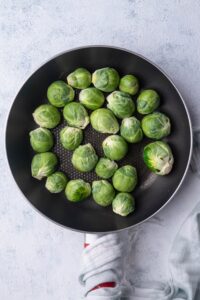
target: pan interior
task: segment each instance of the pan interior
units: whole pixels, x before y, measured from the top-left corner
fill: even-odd
[[[190,156],[191,148],[191,129],[188,114],[180,95],[172,84],[162,72],[149,62],[135,54],[123,50],[106,47],[87,47],[70,51],[56,57],[48,62],[39,69],[29,78],[20,91],[15,100],[8,119],[6,135],[6,144],[8,159],[13,175],[19,187],[28,200],[41,212],[54,221],[67,227],[77,230],[93,232],[106,232],[126,228],[137,224],[157,212],[168,200],[173,195],[185,174]],[[77,204],[69,203],[63,194],[51,194],[44,188],[45,180],[39,181],[31,177],[30,168],[33,152],[29,144],[29,132],[36,127],[32,118],[32,113],[37,106],[46,101],[46,90],[50,83],[59,79],[65,80],[67,74],[79,67],[84,67],[92,72],[96,69],[108,66],[116,68],[121,76],[132,73],[138,77],[142,89],[151,88],[157,90],[161,97],[161,105],[159,110],[169,115],[172,123],[172,134],[165,139],[171,146],[175,159],[174,170],[167,176],[157,176],[148,171],[142,160],[143,147],[151,140],[145,138],[140,144],[129,144],[129,151],[127,156],[119,162],[119,166],[130,164],[134,165],[137,169],[139,177],[139,183],[134,193],[136,201],[136,208],[135,213],[126,218],[113,214],[111,207],[103,208],[94,203],[92,198]],[[66,125],[64,119],[62,124],[53,130],[55,138],[55,145],[53,151],[58,155],[60,162],[60,167],[71,179],[81,178],[89,182],[98,179],[94,172],[84,173],[76,172],[71,163],[71,152],[63,149],[59,141],[59,130]],[[84,143],[91,142],[99,156],[103,156],[101,144],[107,135],[98,133],[89,124],[84,132]],[[135,115],[139,118],[142,116]]]

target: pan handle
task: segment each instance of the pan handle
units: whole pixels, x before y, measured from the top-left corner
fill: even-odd
[[[85,234],[84,244],[84,248],[87,248],[88,247],[95,241],[99,238],[103,236],[102,235],[94,234]],[[97,285],[93,287],[90,291],[90,292],[101,288],[112,288],[116,287],[116,282],[112,282],[112,281],[110,282],[101,282]]]

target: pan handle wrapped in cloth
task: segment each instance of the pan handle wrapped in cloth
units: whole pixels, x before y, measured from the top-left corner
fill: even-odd
[[[122,244],[117,234],[99,235],[91,235],[87,234],[85,241],[85,248],[82,255],[82,266],[79,279],[82,285],[84,285],[84,292],[86,299],[90,299],[93,300],[97,299],[108,300],[117,300],[121,298],[121,289],[120,284],[122,277]]]

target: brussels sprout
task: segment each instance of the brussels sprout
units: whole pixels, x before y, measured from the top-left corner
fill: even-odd
[[[160,103],[160,98],[158,94],[155,90],[149,89],[142,91],[139,95],[137,99],[137,111],[141,114],[147,114],[151,113],[156,109],[157,109]]]
[[[89,123],[89,118],[88,114],[86,110],[82,104],[75,102],[73,102],[68,104],[64,107],[63,114],[65,119],[71,127],[72,126],[77,127],[77,128],[84,129]]]
[[[67,177],[66,176],[63,172],[56,172],[51,175],[47,177],[46,183],[45,185],[46,189],[52,193],[59,193],[64,190],[68,181]]]
[[[92,75],[92,82],[96,88],[105,92],[111,92],[115,90],[118,87],[119,83],[119,75],[117,71],[116,70],[112,68],[107,67],[105,68],[99,69],[95,71]]]
[[[120,160],[126,155],[128,150],[128,146],[126,142],[121,136],[117,135],[113,135],[109,136],[104,140],[102,144],[104,153],[106,157],[112,160]]]
[[[83,200],[89,197],[91,193],[91,188],[90,184],[81,179],[77,179],[73,180],[70,180],[67,185],[65,190],[65,194],[68,200],[72,202],[78,202]]]
[[[101,206],[105,207],[110,205],[115,196],[115,191],[112,185],[106,180],[101,180],[97,181],[93,181],[92,186],[92,193],[94,201]]]
[[[95,151],[93,147],[90,143],[87,144],[79,146],[77,149],[76,148],[72,156],[72,163],[75,169],[76,169],[81,172],[88,172],[92,170],[93,170],[96,165],[98,160],[98,156],[97,156]]]
[[[112,179],[114,188],[119,191],[122,192],[132,192],[134,189],[136,185],[138,180],[137,176],[137,172],[135,168],[134,167],[130,165],[127,165],[120,168],[115,172],[113,177]]]
[[[63,147],[68,150],[73,150],[77,148],[81,143],[83,139],[83,133],[81,129],[73,127],[71,127],[65,126],[60,132],[60,141]]]
[[[160,141],[156,141],[145,146],[143,154],[143,158],[146,165],[151,171],[159,175],[165,175],[169,173],[172,169],[174,161],[174,158],[171,149],[167,143]]]
[[[101,108],[96,110],[90,115],[90,119],[92,127],[97,131],[101,133],[109,133],[113,134],[118,132],[119,130],[119,125],[117,120],[113,113],[109,109],[103,108]]]
[[[133,95],[137,94],[137,93],[139,89],[139,82],[137,78],[133,75],[126,75],[122,77],[120,81],[119,87],[120,91],[125,92],[131,95]]]
[[[42,127],[51,129],[57,126],[59,123],[61,119],[60,113],[58,109],[55,107],[49,104],[43,104],[36,108],[36,109],[33,114],[34,121],[40,126]]]
[[[79,95],[79,99],[82,104],[87,108],[93,110],[95,110],[101,107],[103,104],[105,100],[104,94],[101,91],[94,87],[89,87],[89,88],[82,90]]]
[[[143,137],[143,132],[140,125],[140,121],[137,118],[133,117],[129,117],[131,118],[127,118],[123,119],[121,124],[120,131],[121,136],[128,142],[131,143],[137,143],[141,141]]]
[[[75,88],[80,89],[84,89],[90,86],[91,82],[91,75],[89,71],[87,69],[83,68],[79,68],[74,71],[75,72],[70,73],[67,77],[67,81],[69,85]]]
[[[103,178],[106,179],[107,179],[113,176],[114,172],[116,171],[118,167],[117,163],[107,158],[100,158],[96,166],[95,171],[98,176]]]
[[[171,126],[170,119],[164,114],[159,112],[155,112],[153,113],[148,115],[143,118],[141,123],[144,134],[148,137],[152,139],[161,139],[169,135],[171,131]]]
[[[56,166],[58,162],[57,158],[55,154],[51,152],[46,152],[44,153],[36,154],[33,158],[32,160],[31,167],[32,176],[37,179],[40,180],[44,177],[46,177],[52,174],[55,170]]]
[[[46,152],[50,150],[53,146],[53,136],[50,130],[47,130],[49,129],[38,127],[40,128],[38,128],[34,130],[29,133],[30,139],[30,143],[34,151],[39,152]]]
[[[75,93],[72,87],[68,85],[63,81],[59,80],[61,81],[56,81],[51,84],[48,88],[47,93],[47,97],[50,103],[54,106],[59,107],[63,107],[69,102],[73,101],[75,94]]]
[[[113,112],[117,117],[122,119],[126,117],[130,117],[133,113],[135,110],[135,105],[130,95],[126,93],[119,91],[114,91],[114,92],[110,94],[107,98],[107,102],[108,102],[107,108],[108,108],[113,111]]]
[[[135,201],[132,195],[128,193],[120,192],[122,193],[118,193],[116,197],[114,199],[112,203],[113,212],[122,216],[126,216],[133,212],[135,209]]]

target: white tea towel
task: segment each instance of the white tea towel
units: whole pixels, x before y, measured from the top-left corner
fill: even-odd
[[[192,213],[187,219],[183,225],[175,240],[171,253],[170,258],[170,267],[173,280],[175,286],[177,290],[177,296],[180,295],[180,299],[195,300],[200,300],[200,202],[195,208]]]
[[[131,297],[126,299],[141,300],[156,300],[154,299],[163,300],[200,300],[200,203],[199,203],[185,221],[176,237],[172,247],[169,259],[169,268],[171,275],[167,282],[141,282],[139,286],[134,286],[133,288]]]

